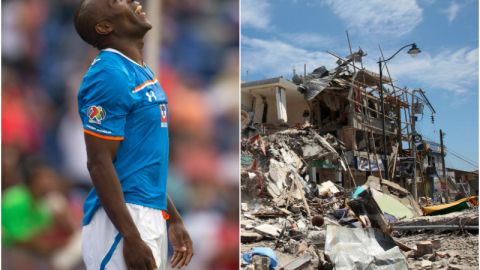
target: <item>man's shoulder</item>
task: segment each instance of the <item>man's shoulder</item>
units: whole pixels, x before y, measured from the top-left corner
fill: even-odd
[[[109,57],[104,57],[100,54],[93,62],[83,79],[78,93],[79,101],[84,97],[92,96],[110,96],[113,90],[118,94],[125,93],[119,89],[131,89],[134,85],[133,78],[129,69],[116,59]]]
[[[110,53],[101,52],[93,61],[86,75],[86,76],[91,75],[99,75],[106,74],[104,75],[124,76],[128,76],[130,72],[129,68],[121,58],[114,54]]]
[[[109,54],[103,54],[101,53],[93,60],[91,65],[84,77],[82,82],[82,86],[87,86],[91,84],[97,84],[100,82],[106,82],[110,84],[120,84],[131,83],[132,79],[131,71],[127,65],[119,58]]]

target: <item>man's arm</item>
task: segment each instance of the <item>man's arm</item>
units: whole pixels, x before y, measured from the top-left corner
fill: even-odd
[[[170,216],[169,221],[169,236],[172,243],[173,248],[174,252],[171,260],[172,268],[177,266],[180,268],[189,264],[191,259],[193,255],[193,248],[191,239],[183,224],[183,222],[178,212],[169,196],[167,194],[167,206],[168,212]]]
[[[113,140],[105,140],[85,133],[85,139],[88,159],[87,166],[94,185],[101,203],[111,221],[120,233],[124,241],[124,246],[123,255],[128,269],[152,270],[156,268],[156,264],[150,248],[143,242],[124,201],[124,196],[113,164],[120,142]]]

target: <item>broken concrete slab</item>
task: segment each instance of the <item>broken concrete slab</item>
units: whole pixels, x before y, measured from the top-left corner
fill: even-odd
[[[340,190],[336,187],[334,183],[330,181],[324,181],[326,182],[322,182],[319,186],[318,184],[318,191],[320,196],[327,196],[329,193],[333,195],[336,195],[340,193]]]
[[[296,169],[300,169],[303,165],[303,163],[297,154],[289,149],[285,144],[285,148],[281,148],[280,151],[282,157],[284,162],[287,164],[289,164],[293,165]]]
[[[268,173],[269,177],[276,185],[279,190],[283,190],[283,189],[286,185],[285,181],[287,177],[288,170],[286,164],[282,162],[280,162],[272,158],[270,161]]]
[[[253,226],[255,223],[255,221],[250,219],[241,219],[240,223],[241,227],[242,228],[249,229],[253,228]]]
[[[276,200],[281,198],[279,197],[281,197],[283,193],[283,189],[279,189],[277,185],[276,184],[272,182],[268,182],[266,188],[268,193],[271,197],[272,198]]]
[[[296,223],[297,229],[303,231],[301,230],[306,230],[307,228],[307,223],[306,225],[305,221],[302,220],[298,220]]]
[[[241,234],[241,243],[248,243],[257,242],[263,239],[263,236],[260,234],[255,232],[247,231],[243,231],[242,229]]]
[[[322,154],[326,152],[320,145],[316,144],[306,144],[301,147],[303,158],[307,159],[315,157],[317,157],[317,158]]]
[[[254,230],[259,233],[266,236],[275,238],[279,236],[281,231],[282,230],[277,227],[269,224],[262,224],[254,228]]]

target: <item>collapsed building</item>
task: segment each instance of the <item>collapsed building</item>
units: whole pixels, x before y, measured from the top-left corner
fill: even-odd
[[[322,66],[305,76],[294,75],[291,81],[281,77],[257,81],[242,83],[242,114],[244,127],[250,134],[257,132],[265,134],[289,127],[312,126],[320,135],[331,134],[346,145],[346,159],[352,170],[353,177],[362,184],[372,172],[385,171],[382,155],[386,155],[391,162],[386,162],[389,166],[387,179],[398,178],[404,186],[408,176],[408,157],[412,157],[411,127],[410,113],[421,113],[420,103],[414,104],[416,109],[412,111],[408,99],[413,92],[393,85],[392,80],[384,77],[381,84],[378,74],[357,66],[351,58],[343,59],[338,57],[338,66],[331,71]],[[341,177],[335,169],[322,167],[323,162],[316,162],[310,167],[312,179],[343,180],[342,186],[348,187],[350,182]],[[392,87],[382,89],[385,94],[383,115],[379,85],[388,84]],[[386,143],[385,148],[383,142],[384,136]],[[360,51],[357,55],[362,55]]]
[[[365,55],[361,50],[344,59],[332,53],[338,60],[335,68],[328,70],[323,65],[309,74],[293,74],[291,80],[279,77],[241,83],[241,111],[242,139],[241,146],[242,248],[266,238],[274,249],[296,255],[281,269],[300,269],[309,263],[315,268],[330,269],[334,265],[339,269],[351,269],[352,265],[344,262],[354,263],[359,260],[331,251],[343,249],[338,245],[347,238],[336,238],[340,229],[343,235],[349,233],[335,226],[340,225],[352,228],[372,228],[379,231],[388,249],[373,249],[379,252],[364,255],[372,265],[387,265],[387,269],[405,269],[408,261],[395,246],[419,260],[430,251],[423,251],[420,243],[413,249],[390,237],[392,230],[431,228],[445,222],[451,225],[461,223],[460,227],[468,225],[477,230],[478,208],[466,216],[431,219],[424,219],[417,195],[422,196],[421,205],[428,205],[434,202],[445,202],[457,194],[458,187],[452,177],[449,184],[440,169],[441,154],[434,143],[424,141],[421,135],[415,132],[416,115],[423,113],[425,106],[436,113],[422,89],[412,90],[396,86],[390,76],[383,77],[362,67],[361,57]],[[275,262],[256,261],[254,269],[267,269],[277,263],[268,250],[253,250],[243,258],[253,262],[252,254],[262,254]],[[479,204],[474,197],[459,202],[466,208]],[[377,242],[366,236],[371,234],[366,232],[364,240],[369,243]],[[352,249],[350,253],[364,252]],[[429,209],[433,214],[437,209]]]

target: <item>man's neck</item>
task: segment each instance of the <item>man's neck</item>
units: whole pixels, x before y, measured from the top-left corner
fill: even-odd
[[[143,40],[139,40],[141,41],[133,42],[118,42],[114,45],[108,46],[111,48],[117,50],[138,64],[142,66],[144,65],[143,56],[143,48],[144,44]]]

